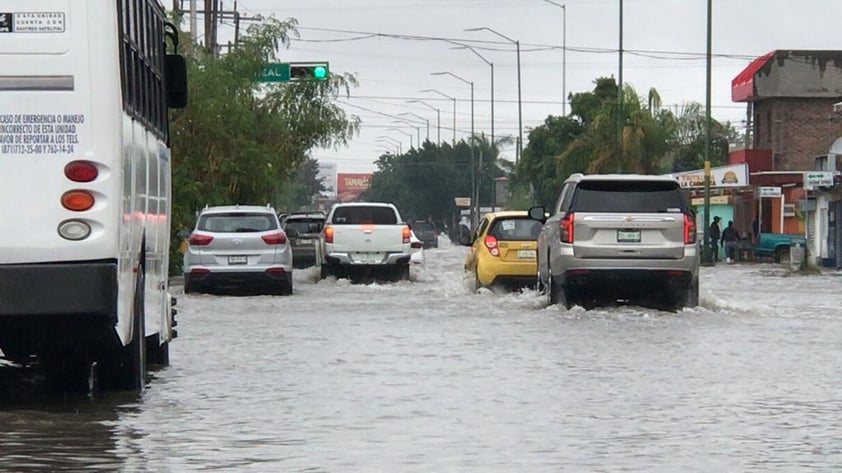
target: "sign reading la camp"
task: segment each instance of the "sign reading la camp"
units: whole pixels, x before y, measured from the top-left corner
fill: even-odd
[[[740,164],[711,168],[711,187],[741,187],[748,186],[748,169],[745,163]],[[678,179],[682,187],[689,188],[700,188],[704,187],[704,169],[671,174]]]

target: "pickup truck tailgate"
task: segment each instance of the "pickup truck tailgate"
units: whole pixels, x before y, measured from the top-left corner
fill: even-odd
[[[333,225],[334,233],[333,243],[330,247],[330,252],[370,252],[399,253],[405,251],[407,244],[403,243],[403,229],[406,225],[383,225],[361,224],[353,224],[349,225]]]

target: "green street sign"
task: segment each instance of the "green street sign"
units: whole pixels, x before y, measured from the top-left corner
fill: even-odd
[[[290,63],[269,63],[264,66],[258,79],[261,82],[288,82],[290,79]]]
[[[275,63],[265,64],[258,79],[259,82],[269,82],[273,83],[306,80],[326,80],[329,75],[329,63],[326,61],[313,61],[309,62]]]

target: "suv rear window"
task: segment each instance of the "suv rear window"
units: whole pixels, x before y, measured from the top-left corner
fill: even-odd
[[[666,181],[582,181],[578,184],[572,205],[572,210],[576,212],[633,212],[648,213],[685,212],[687,205],[683,191],[677,183]]]
[[[499,240],[536,240],[541,230],[543,224],[539,221],[527,218],[508,218],[504,219],[496,219],[488,233]]]
[[[217,213],[200,216],[197,226],[198,230],[220,233],[231,233],[260,232],[277,229],[275,214],[261,214],[241,212],[232,212],[230,213]]]
[[[286,230],[293,229],[301,233],[317,233],[321,231],[324,223],[324,219],[306,218],[291,218],[286,220],[285,225]]]
[[[332,217],[333,224],[361,224],[390,225],[397,224],[397,217],[395,212],[391,207],[368,206],[344,206],[336,209]]]

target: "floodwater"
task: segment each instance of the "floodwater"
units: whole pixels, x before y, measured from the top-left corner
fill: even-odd
[[[834,274],[792,276],[782,267],[770,264],[733,265],[702,268],[701,307],[670,314],[631,306],[589,311],[550,306],[535,292],[496,294],[486,290],[473,294],[461,270],[465,248],[446,244],[427,252],[425,268],[413,267],[413,282],[355,285],[331,279],[318,282],[315,270],[299,270],[293,297],[179,296],[179,334],[171,349],[171,366],[155,373],[142,395],[110,395],[104,399],[68,398],[41,392],[38,376],[8,367],[0,369],[0,471],[66,471],[441,472],[647,471],[651,472],[842,471],[842,277]]]

